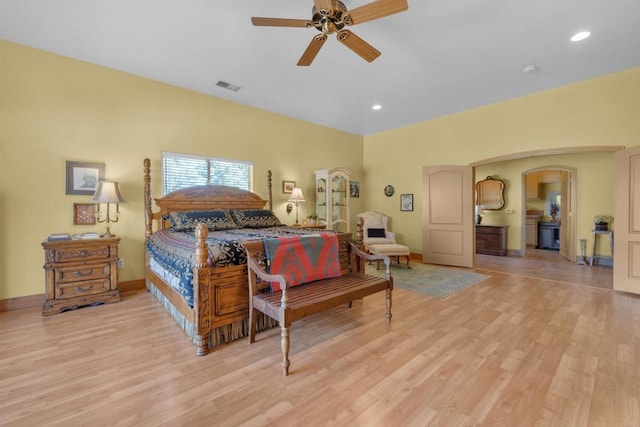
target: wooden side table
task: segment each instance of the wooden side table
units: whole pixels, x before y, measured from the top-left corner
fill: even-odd
[[[121,294],[118,288],[118,245],[121,238],[98,238],[92,239],[54,241],[45,241],[41,243],[45,251],[45,299],[42,310],[42,316],[54,314],[84,306],[102,304],[121,301]]]
[[[293,227],[300,228],[319,229],[326,229],[326,225],[324,224],[294,224]]]
[[[593,236],[593,245],[592,256],[589,265],[592,266],[596,263],[596,258],[600,258],[596,254],[596,249],[598,237],[602,235],[609,235],[609,240],[612,258],[613,257],[614,245],[613,234],[613,230],[592,230]]]
[[[508,252],[507,243],[508,242],[507,235],[508,226],[478,225],[475,226],[476,234],[476,253],[501,256],[506,256]]]

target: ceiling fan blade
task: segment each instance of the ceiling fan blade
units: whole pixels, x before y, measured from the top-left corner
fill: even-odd
[[[297,64],[299,66],[309,66],[313,61],[323,45],[327,39],[327,35],[323,33],[315,36],[312,40],[299,60]]]
[[[333,8],[333,1],[331,0],[314,0],[314,4],[315,4],[317,10],[332,10]]]
[[[404,11],[408,10],[408,5],[407,0],[378,0],[353,9],[348,12],[349,18],[344,20],[350,25],[354,25],[380,18]]]
[[[253,17],[252,16],[251,20],[254,26],[264,26],[287,27],[300,27],[304,28],[313,26],[313,22],[308,20],[300,19],[274,18]]]
[[[341,30],[337,36],[338,40],[350,49],[368,62],[371,62],[380,56],[382,52],[380,52],[372,46],[349,30]]]

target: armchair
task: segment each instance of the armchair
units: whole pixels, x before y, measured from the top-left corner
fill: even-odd
[[[362,218],[363,222],[363,244],[366,252],[374,254],[383,254],[396,259],[399,264],[401,256],[406,258],[407,268],[409,268],[410,252],[407,246],[397,244],[395,238],[395,233],[389,231],[387,226],[388,222],[388,217],[383,214],[371,211],[368,211],[357,215],[358,219]],[[380,267],[378,262],[377,268]]]
[[[356,216],[363,219],[363,242],[365,250],[369,251],[369,246],[373,244],[395,244],[395,233],[391,232],[387,229],[388,219],[386,215],[376,212],[369,211],[360,213]]]

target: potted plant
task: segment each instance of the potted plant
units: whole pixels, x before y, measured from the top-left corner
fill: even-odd
[[[556,221],[558,214],[560,211],[560,205],[557,203],[551,203],[550,206],[550,212],[553,221]]]
[[[315,212],[311,214],[306,217],[310,220],[311,225],[312,224],[315,225],[318,219],[318,216]]]
[[[595,230],[598,231],[608,231],[609,227],[609,223],[614,219],[610,216],[604,215],[596,215],[594,218]]]

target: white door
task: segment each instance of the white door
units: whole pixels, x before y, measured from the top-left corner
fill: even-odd
[[[640,147],[618,151],[614,153],[615,163],[615,188],[614,219],[613,223],[614,229],[614,252],[613,256],[614,290],[623,291],[640,294]]]
[[[473,209],[474,189],[472,168],[468,166],[425,166],[423,170],[423,262],[428,263],[467,267],[473,267],[475,248],[475,233]]]

